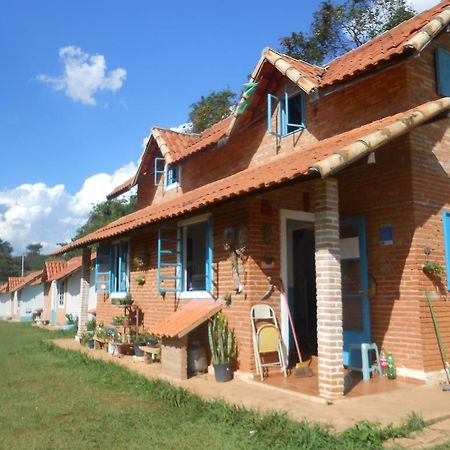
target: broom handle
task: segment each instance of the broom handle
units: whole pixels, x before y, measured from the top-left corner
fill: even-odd
[[[287,309],[289,321],[291,328],[292,332],[299,361],[301,363],[303,362],[298,342],[296,334],[294,327],[293,321],[290,310],[287,298],[287,296],[282,279],[280,277],[280,285],[282,293],[282,297],[284,300],[285,305]]]
[[[439,328],[437,320],[434,312],[434,308],[433,306],[430,298],[428,289],[426,289],[426,296],[429,307],[434,325],[442,357],[442,358],[444,362],[445,371],[447,376],[447,380],[450,382],[449,376],[450,374],[450,369],[448,360],[444,343],[443,342],[441,337]]]

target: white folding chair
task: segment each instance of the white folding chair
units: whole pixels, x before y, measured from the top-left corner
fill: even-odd
[[[252,329],[252,336],[257,376],[258,374],[264,380],[264,368],[280,366],[281,370],[286,378],[287,374],[287,366],[283,348],[283,345],[277,319],[273,308],[265,304],[257,304],[252,307],[250,313]],[[261,354],[275,352],[278,354],[278,360],[270,363],[263,363],[261,359]]]

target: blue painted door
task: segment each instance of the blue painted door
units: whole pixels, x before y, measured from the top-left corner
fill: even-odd
[[[340,231],[341,245],[341,266],[342,288],[343,316],[344,354],[344,365],[361,366],[360,351],[356,350],[349,352],[351,344],[359,344],[365,342],[371,342],[370,319],[370,311],[368,295],[368,277],[365,221],[363,217],[359,217],[341,221]]]

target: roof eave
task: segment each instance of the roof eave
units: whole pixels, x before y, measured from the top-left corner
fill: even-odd
[[[381,128],[359,139],[355,142],[312,166],[308,169],[313,172],[319,172],[322,178],[324,178],[335,173],[372,152],[393,139],[402,136],[414,128],[423,124],[441,113],[450,109],[450,97],[445,97],[428,104],[410,114],[408,117],[397,120],[391,124]]]
[[[421,52],[440,32],[450,24],[450,7],[448,7],[442,11],[438,14],[410,39],[404,44],[404,48],[414,48],[416,51]]]

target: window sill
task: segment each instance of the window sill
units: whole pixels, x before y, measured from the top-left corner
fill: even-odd
[[[180,184],[178,183],[172,183],[172,184],[165,186],[164,190],[167,192],[168,191],[170,191],[176,189],[180,187]]]
[[[128,294],[127,292],[111,292],[110,295],[110,299],[125,299]]]
[[[212,295],[207,291],[184,291],[179,294],[178,298],[182,300],[183,299],[213,299]]]

